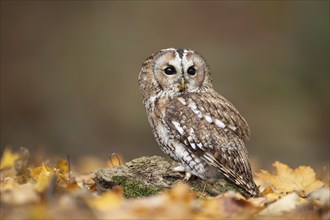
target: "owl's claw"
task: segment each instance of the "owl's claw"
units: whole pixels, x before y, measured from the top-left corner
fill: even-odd
[[[185,176],[183,180],[186,181],[188,181],[190,178],[192,174],[188,171],[186,170],[184,166],[178,165],[180,166],[178,166],[174,168],[173,167],[173,171],[178,172],[185,172]]]
[[[183,180],[188,181],[190,178],[192,174],[190,172],[186,171],[185,176]]]

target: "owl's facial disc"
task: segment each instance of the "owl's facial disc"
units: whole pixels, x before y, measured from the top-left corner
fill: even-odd
[[[163,90],[170,92],[174,94],[179,94],[183,92],[195,92],[202,87],[205,79],[205,75],[208,74],[209,76],[208,67],[204,59],[198,54],[194,51],[187,49],[182,49],[168,48],[160,51],[155,57],[154,73],[156,79]]]

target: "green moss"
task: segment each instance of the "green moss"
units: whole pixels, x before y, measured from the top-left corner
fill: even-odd
[[[149,185],[145,185],[142,183],[140,181],[121,176],[114,176],[113,175],[112,180],[115,184],[116,185],[120,185],[123,189],[125,198],[135,198],[149,196],[153,195],[163,190],[163,188]]]
[[[96,172],[96,176],[94,179],[100,192],[106,191],[116,186],[122,187],[125,197],[132,198],[144,197],[154,195],[165,189],[170,188],[178,182],[182,182],[184,174],[172,171],[176,164],[167,162],[164,158],[155,156],[151,157],[144,157],[135,159],[121,166],[114,168],[105,168]],[[199,197],[211,196],[215,196],[230,190],[241,192],[240,188],[225,179],[210,179],[204,180],[197,178],[191,178],[187,183],[191,186],[191,190],[196,191]]]
[[[203,191],[203,186],[201,186],[201,184],[195,181],[191,182],[190,181],[191,189],[194,191],[199,192]]]
[[[169,183],[173,184],[174,182],[178,180],[178,177],[176,176],[163,176],[163,180]]]
[[[114,185],[121,185],[125,182],[127,182],[125,181],[129,178],[122,176],[114,176],[110,179],[116,184]]]
[[[247,194],[239,187],[232,183],[228,181],[226,181],[222,179],[221,180],[217,180],[215,183],[215,188],[216,186],[219,190],[220,188],[219,192],[222,193],[226,192],[230,190],[231,190],[241,193],[243,195]]]
[[[203,194],[207,196],[216,196],[227,191],[232,190],[240,192],[239,189],[232,184],[223,179],[211,179],[207,181],[194,181],[190,182],[192,190],[198,193],[203,193],[199,195],[202,196],[203,196]]]
[[[199,193],[203,193],[199,195],[202,196],[204,194],[210,196],[215,196],[219,194],[217,191],[217,189],[213,189],[213,188],[209,183],[205,183],[200,181],[195,181],[191,183],[191,189],[196,192]]]

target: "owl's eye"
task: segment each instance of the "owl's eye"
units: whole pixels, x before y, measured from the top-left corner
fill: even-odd
[[[191,74],[192,76],[196,74],[196,69],[192,66],[188,68],[187,72],[190,76]]]
[[[168,66],[168,67],[164,69],[165,74],[170,75],[172,75],[176,73],[176,69],[172,66]]]

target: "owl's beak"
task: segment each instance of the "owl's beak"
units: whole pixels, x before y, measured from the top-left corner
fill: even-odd
[[[180,88],[180,92],[184,92],[186,90],[185,85],[184,79],[182,76],[181,81]]]

